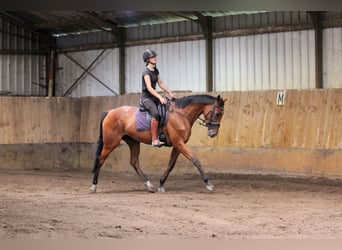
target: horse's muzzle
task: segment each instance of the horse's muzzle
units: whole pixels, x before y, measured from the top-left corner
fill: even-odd
[[[208,129],[208,136],[212,138],[213,138],[217,135],[218,131],[218,129],[215,129],[211,128],[213,129]]]

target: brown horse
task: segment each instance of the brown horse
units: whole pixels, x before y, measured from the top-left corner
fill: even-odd
[[[199,161],[190,151],[185,144],[189,140],[191,133],[191,129],[196,120],[203,114],[204,118],[201,123],[208,128],[208,136],[213,137],[217,135],[220,126],[220,122],[224,112],[224,105],[225,101],[220,96],[214,97],[207,95],[194,95],[172,100],[169,104],[169,118],[167,124],[161,128],[166,136],[166,145],[173,147],[167,169],[160,180],[160,185],[157,191],[165,192],[164,184],[168,176],[174,167],[180,152],[197,167],[206,186],[209,191],[213,191],[213,186],[204,172]],[[140,147],[140,143],[151,144],[151,131],[142,131],[138,132],[136,128],[136,120],[135,115],[138,109],[137,107],[126,106],[122,106],[103,113],[100,122],[100,131],[93,170],[93,178],[91,191],[96,193],[96,187],[98,180],[100,169],[108,156],[120,143],[121,139],[127,143],[130,149],[130,163],[136,172],[143,181],[148,191],[153,192],[154,188],[147,177],[140,168],[139,159]]]

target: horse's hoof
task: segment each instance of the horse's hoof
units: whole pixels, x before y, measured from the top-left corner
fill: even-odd
[[[96,185],[93,184],[90,188],[90,192],[92,193],[96,193]]]
[[[152,183],[150,181],[145,181],[147,182],[144,182],[145,187],[146,186],[148,192],[150,192],[154,193],[155,191],[154,192],[154,187]]]
[[[158,192],[163,192],[164,194],[165,190],[164,186],[159,186],[158,188]]]
[[[206,187],[208,191],[213,191],[214,189],[214,188],[213,184],[209,181],[208,180],[207,185]]]

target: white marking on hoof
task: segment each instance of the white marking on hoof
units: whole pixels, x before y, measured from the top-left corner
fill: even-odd
[[[158,192],[163,192],[164,194],[165,190],[165,187],[163,186],[159,186],[158,188]]]
[[[214,189],[214,188],[213,184],[209,181],[208,180],[207,185],[206,187],[208,191],[213,191]]]
[[[146,181],[145,183],[144,181],[144,184],[149,192],[156,192],[154,190],[154,186],[153,185],[150,181]]]
[[[90,188],[91,193],[96,193],[96,186],[94,183]]]

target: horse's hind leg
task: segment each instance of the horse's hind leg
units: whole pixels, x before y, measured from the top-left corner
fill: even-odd
[[[103,144],[102,135],[101,135],[98,140],[97,145],[96,153],[95,155],[94,166],[92,171],[93,175],[92,186],[90,189],[92,192],[96,192],[96,186],[98,182],[99,172],[101,167],[99,159],[103,149]]]
[[[114,134],[109,135],[107,134],[104,141],[100,142],[101,138],[99,138],[98,146],[95,158],[95,161],[93,171],[93,176],[92,185],[90,189],[91,191],[95,193],[98,182],[99,173],[102,166],[109,155],[119,144],[121,140],[121,138],[115,138]]]
[[[91,186],[90,190],[95,193],[96,192],[96,188],[98,183],[98,179],[100,171],[101,168],[109,154],[110,154],[115,147],[108,147],[104,146],[102,149],[99,158],[97,155],[96,157],[94,165],[93,174],[92,186]]]
[[[128,145],[130,149],[130,163],[140,178],[144,183],[144,184],[149,192],[154,192],[154,187],[142,170],[141,170],[139,162],[140,146],[140,142],[137,141],[130,137],[126,136],[122,138]]]

